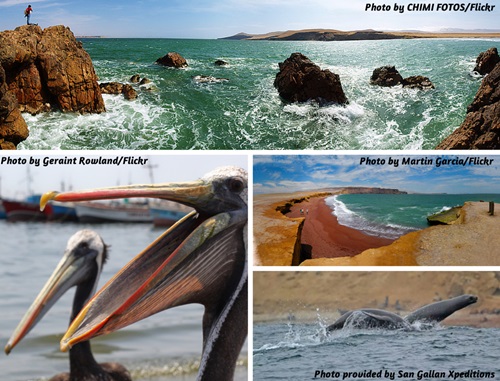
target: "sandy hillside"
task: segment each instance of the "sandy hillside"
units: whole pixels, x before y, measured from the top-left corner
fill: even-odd
[[[254,321],[286,321],[290,313],[298,320],[315,320],[318,313],[331,324],[339,315],[339,310],[353,309],[366,307],[381,308],[404,314],[426,304],[467,293],[479,296],[479,302],[456,313],[445,320],[447,324],[467,325],[487,327],[500,327],[500,272],[483,272],[385,271],[358,272],[354,271],[264,272],[255,271],[254,276]]]

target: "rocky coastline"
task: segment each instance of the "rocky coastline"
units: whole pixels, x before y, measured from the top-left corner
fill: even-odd
[[[480,53],[477,59],[475,69],[485,76],[482,81],[474,99],[467,109],[467,113],[463,123],[437,146],[436,149],[454,150],[459,149],[500,149],[500,58],[496,48],[492,48],[485,52]]]
[[[264,266],[296,266],[308,261],[313,255],[320,257],[326,252],[333,253],[333,256],[355,255],[368,248],[386,245],[393,241],[370,236],[356,230],[339,225],[328,206],[324,204],[324,198],[337,194],[361,193],[392,194],[405,193],[395,189],[354,187],[332,188],[286,194],[267,194],[254,196],[254,264]],[[316,225],[315,219],[320,220],[322,224]],[[330,238],[323,239],[324,234]]]
[[[314,259],[305,261],[300,264],[306,266],[407,266],[411,265],[424,266],[500,266],[500,260],[497,254],[497,249],[500,242],[500,237],[497,233],[500,227],[500,215],[489,215],[489,205],[485,202],[465,202],[459,213],[459,217],[453,224],[432,226],[428,228],[406,234],[389,245],[377,248],[369,249],[353,257]],[[496,204],[497,210],[500,205]]]
[[[56,110],[64,112],[99,113],[106,111],[101,93],[123,94],[126,99],[136,99],[137,93],[130,84],[111,83],[99,84],[91,59],[69,28],[60,25],[42,29],[36,25],[28,25],[0,33],[0,149],[13,149],[29,136],[29,129],[21,113],[25,112],[33,114]],[[439,144],[435,149],[500,149],[500,60],[496,47],[478,55],[476,71],[485,76],[461,126]],[[349,104],[348,97],[343,90],[339,75],[325,69],[321,69],[308,58],[300,53],[294,53],[280,64],[274,84],[284,102],[305,102],[313,100],[323,105],[333,103],[343,105]],[[419,75],[403,78],[392,65],[375,69],[369,83],[381,86],[401,85],[422,90],[433,89],[434,85],[429,78]],[[177,53],[171,52],[156,61],[160,65],[182,68],[188,65],[186,59]],[[312,30],[299,32],[326,35],[338,33],[343,36],[383,36],[385,32],[371,31],[342,32],[338,31]],[[192,80],[198,83],[227,82],[227,78],[218,78],[207,76],[194,76]],[[278,35],[285,39],[296,34],[291,31]],[[225,61],[216,61],[215,65],[228,65]]]

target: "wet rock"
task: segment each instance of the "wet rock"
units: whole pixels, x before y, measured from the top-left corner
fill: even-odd
[[[390,87],[395,86],[400,84],[404,87],[420,89],[424,90],[428,89],[432,89],[435,87],[428,77],[420,76],[411,76],[404,79],[394,66],[384,66],[378,68],[374,70],[370,79],[370,84],[386,87]]]
[[[219,66],[226,66],[230,64],[226,61],[219,59],[214,62],[214,65]]]
[[[168,54],[158,59],[157,59],[156,63],[165,66],[170,67],[181,68],[186,67],[189,65],[188,64],[184,57],[183,57],[179,54],[175,52],[169,52]]]
[[[136,99],[138,96],[138,95],[135,89],[129,84],[124,84],[122,90],[122,94],[123,94],[125,99],[130,100]]]
[[[435,87],[428,77],[420,76],[411,76],[406,78],[402,80],[403,87],[414,88],[424,90],[430,89],[434,89]]]
[[[427,217],[427,221],[429,225],[449,225],[455,223],[459,218],[461,214],[462,206],[457,206],[441,212],[431,215]]]
[[[495,67],[483,80],[473,101],[468,107],[465,119],[461,126],[439,144],[436,149],[500,149],[500,62]]]
[[[370,79],[371,84],[385,87],[389,87],[397,85],[403,82],[403,78],[394,66],[384,66],[378,68],[374,70]]]
[[[139,85],[145,85],[151,83],[151,82],[148,78],[144,77],[141,81],[140,79]]]
[[[280,70],[277,74],[274,83],[274,85],[282,98],[291,102],[304,102],[310,100],[314,100],[321,103],[330,102],[341,104],[348,103],[338,75],[328,70],[322,70],[308,58],[300,53],[293,53],[290,57],[278,65]]]
[[[115,94],[113,95],[121,94],[123,89],[123,84],[116,82],[107,82],[103,83],[100,83],[101,92],[105,94]]]
[[[491,72],[494,68],[500,61],[500,57],[496,47],[492,47],[486,51],[480,53],[476,60],[476,65],[474,70],[482,75],[485,75]]]
[[[130,82],[133,83],[139,83],[140,81],[140,75],[136,74],[134,75],[130,78]]]
[[[124,84],[116,82],[109,82],[105,83],[101,83],[100,85],[102,93],[116,95],[123,94],[125,99],[130,100],[136,99],[138,95],[135,89],[129,84]]]

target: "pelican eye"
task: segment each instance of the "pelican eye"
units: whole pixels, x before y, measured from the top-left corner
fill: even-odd
[[[236,193],[240,193],[244,190],[245,186],[244,182],[241,179],[233,178],[228,180],[228,187],[230,191]]]

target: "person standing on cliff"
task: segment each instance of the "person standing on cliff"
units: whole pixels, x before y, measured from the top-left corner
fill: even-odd
[[[30,25],[30,16],[33,11],[32,7],[30,6],[32,5],[28,5],[28,6],[25,11],[25,16],[27,19],[27,25]]]

